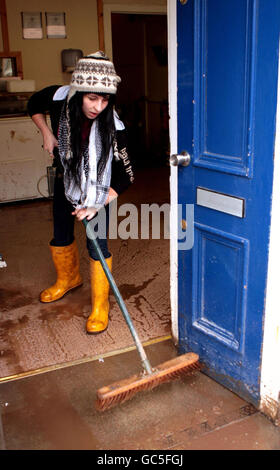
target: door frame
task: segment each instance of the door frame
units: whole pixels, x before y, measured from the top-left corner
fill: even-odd
[[[178,252],[177,248],[178,232],[178,212],[177,208],[178,194],[178,168],[170,164],[170,292],[172,336],[176,345],[179,341],[178,320]],[[168,80],[169,102],[169,121],[170,155],[178,153],[177,143],[178,139],[177,128],[177,25],[176,0],[168,0],[167,24],[168,30]]]
[[[280,260],[280,224],[278,215],[280,204],[280,188],[279,184],[280,178],[280,66],[278,62],[278,91],[276,125],[274,159],[274,173],[272,197],[271,218],[269,253],[266,299],[264,317],[263,344],[262,353],[260,395],[260,410],[272,419],[276,425],[280,425],[280,367],[274,367],[280,355],[280,318],[279,313],[280,297],[278,276]],[[175,154],[183,150],[177,148],[178,135],[177,130],[177,0],[167,0],[168,4],[167,16],[168,20],[168,37],[169,113],[170,155]],[[177,167],[171,166],[170,181],[170,199],[171,203],[170,222],[170,284],[172,331],[175,342],[179,342],[178,321],[178,252],[177,248],[178,232],[178,215],[177,206],[178,186]]]

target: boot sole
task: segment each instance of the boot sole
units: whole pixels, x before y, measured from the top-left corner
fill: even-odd
[[[105,332],[108,328],[108,325],[105,329],[98,331],[94,332],[96,331],[90,331],[86,330],[87,334],[92,335],[97,335]]]
[[[82,286],[84,284],[82,283],[79,284],[70,288],[63,293],[63,295],[53,300],[50,300],[44,301],[39,298],[39,301],[42,303],[52,303],[57,301],[63,298],[66,294],[75,289]]]
[[[86,329],[87,334],[92,335],[98,335],[105,332],[106,331],[108,327],[103,330],[95,332],[87,331]]]

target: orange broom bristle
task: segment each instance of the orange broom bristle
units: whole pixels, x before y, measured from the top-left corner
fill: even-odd
[[[187,353],[183,355],[159,365],[155,371],[151,374],[143,373],[139,375],[135,375],[131,377],[104,387],[100,388],[97,392],[96,408],[100,411],[104,411],[113,406],[131,399],[137,392],[151,390],[163,383],[178,379],[184,375],[188,375],[200,369],[202,365],[198,362],[199,358],[197,354],[193,353]]]

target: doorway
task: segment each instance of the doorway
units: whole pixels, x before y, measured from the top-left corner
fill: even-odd
[[[17,224],[17,234],[7,233],[1,247],[8,265],[0,290],[1,308],[5,313],[0,320],[0,382],[53,369],[98,359],[133,348],[133,342],[114,297],[110,293],[110,326],[104,334],[93,338],[86,335],[84,330],[85,322],[91,308],[89,265],[88,253],[84,242],[84,227],[76,223],[75,236],[79,248],[81,273],[85,284],[54,304],[39,304],[37,294],[54,282],[55,274],[48,247],[51,233],[50,201],[40,201],[31,206],[27,204],[20,207],[20,219],[29,224],[28,236],[24,224]],[[124,207],[126,203],[131,203],[139,209],[142,203],[161,205],[169,201],[169,179],[170,169],[166,161],[168,152],[167,81],[167,15],[124,15],[112,18],[114,24],[113,28],[114,62],[122,81],[117,100],[117,108],[127,127],[135,173],[135,183],[118,198],[118,205]],[[171,335],[170,294],[169,239],[163,239],[161,230],[160,239],[135,239],[113,238],[109,242],[114,261],[113,270],[114,277],[144,345],[169,339]],[[14,227],[14,221],[19,219],[18,207],[6,207],[6,227]],[[41,217],[39,224],[37,217],[38,210]],[[19,280],[15,288],[14,281],[15,277]],[[27,276],[25,266],[30,266]],[[160,223],[165,219],[162,213]],[[119,222],[122,216],[118,212]],[[130,37],[129,45],[126,37]]]
[[[117,103],[117,110],[127,129],[128,134],[130,151],[136,168],[151,168],[167,166],[169,154],[168,109],[168,75],[167,52],[167,15],[112,13],[111,18],[112,32],[113,58],[116,69],[122,80],[118,90]]]

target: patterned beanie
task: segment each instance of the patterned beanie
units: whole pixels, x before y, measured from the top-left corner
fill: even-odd
[[[72,76],[67,100],[69,101],[74,94],[78,91],[93,93],[97,93],[116,94],[118,84],[121,82],[121,78],[116,73],[114,65],[102,51],[98,51],[98,52],[82,58],[78,61]]]

